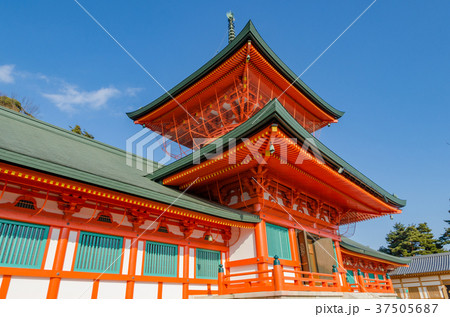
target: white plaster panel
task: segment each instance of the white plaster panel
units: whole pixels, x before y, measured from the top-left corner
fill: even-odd
[[[183,293],[183,289],[182,284],[170,283],[163,283],[162,288],[162,298],[165,299],[182,299]]]
[[[49,283],[49,278],[24,277],[12,276],[7,294],[7,299],[46,299]]]
[[[131,227],[132,225],[131,223],[127,221],[127,217],[125,217],[125,219],[123,214],[113,213],[111,213],[112,219],[113,221],[122,226],[126,226]]]
[[[427,282],[422,282],[422,285],[425,286],[429,286],[440,285],[440,281],[429,281]]]
[[[193,239],[199,238],[203,238],[203,236],[205,232],[200,230],[193,230],[193,232],[191,236],[191,238],[195,238]]]
[[[219,285],[211,284],[211,290],[218,290],[218,286]]]
[[[406,281],[406,283],[409,282],[419,282],[419,279],[417,278],[406,278],[402,280],[404,284]]]
[[[231,274],[242,273],[253,272],[257,271],[257,265],[255,264],[251,264],[253,265],[247,265],[243,266],[233,267],[230,268],[230,272]],[[249,278],[255,278],[258,276],[255,274],[248,274],[250,275],[238,276],[233,278],[232,276],[231,280],[237,280]]]
[[[221,234],[212,233],[214,234],[212,234],[213,236],[214,242],[219,243],[223,243],[224,241]]]
[[[97,298],[102,299],[123,299],[125,298],[126,290],[126,282],[124,281],[103,281],[103,280],[99,282],[99,285],[98,294]]]
[[[60,286],[58,294],[58,299],[90,299],[92,294],[93,282],[92,280],[70,279],[61,279]]]
[[[72,266],[75,254],[75,249],[77,241],[78,232],[76,231],[70,231],[68,241],[66,252],[63,265],[63,271],[70,271],[72,268]]]
[[[125,245],[123,253],[124,253],[123,260],[122,270],[122,274],[128,274],[128,270],[130,258],[130,251],[131,243],[131,239],[125,239]]]
[[[157,299],[158,291],[158,283],[156,282],[135,282],[134,289],[134,293],[133,298],[136,299]]]
[[[420,283],[403,283],[403,286],[406,287],[419,287],[420,285]]]
[[[1,286],[3,278],[3,275],[0,275],[0,286]]]
[[[83,206],[77,214],[76,212],[76,218],[91,219],[93,215],[93,213],[94,215],[93,221],[95,218],[95,216],[99,213],[98,209],[95,213],[94,212],[95,209],[88,208],[84,207]]]
[[[401,288],[401,284],[399,284],[393,283],[393,287],[396,288]]]
[[[195,249],[193,248],[189,248],[189,278],[194,278],[195,276]]]
[[[55,257],[58,240],[60,232],[60,229],[56,228],[53,228],[51,234],[50,241],[46,258],[45,262],[44,269],[49,270],[53,269],[53,265]]]
[[[450,275],[441,275],[441,279],[444,280],[450,279]]]
[[[176,235],[180,236],[184,236],[184,235],[183,231],[182,233],[179,226],[171,225],[167,225],[169,232]]]
[[[46,202],[43,210],[51,213],[63,215],[63,211],[59,209],[56,201],[47,200],[47,202]],[[43,199],[36,199],[38,208],[41,209],[43,205],[45,200]]]
[[[239,237],[238,241],[231,245],[229,249],[229,260],[232,261],[250,258],[256,257],[255,234],[253,229],[236,228],[232,228],[232,237],[230,241],[232,242]],[[240,235],[238,234],[240,229]]]
[[[178,262],[179,268],[178,277],[183,277],[184,259],[184,248],[180,246],[179,249],[179,255]]]
[[[142,274],[143,266],[142,268],[143,259],[144,241],[138,241],[137,259],[136,262],[136,275],[142,275]]]
[[[189,284],[189,290],[207,290],[207,284]]]
[[[223,266],[224,270],[225,268],[225,263],[227,260],[227,254],[224,252],[222,252],[222,256],[221,261],[223,262],[221,262]]]
[[[434,280],[439,281],[439,277],[437,276],[423,276],[425,277],[420,277],[420,280],[423,281],[432,281]]]

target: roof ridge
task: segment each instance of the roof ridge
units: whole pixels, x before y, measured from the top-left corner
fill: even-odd
[[[56,130],[59,131],[61,136],[86,144],[111,153],[117,155],[126,155],[127,151],[100,141],[86,137],[82,135],[77,134],[71,131],[36,118],[5,108],[0,106],[0,115],[4,115],[1,111],[5,112],[5,115],[9,118],[21,122],[25,122],[29,120],[27,123],[32,125],[37,128],[43,129],[48,131],[52,131]],[[155,162],[144,157],[140,157],[141,159],[155,163]],[[133,156],[137,156],[134,153]]]
[[[413,259],[420,259],[428,257],[446,256],[450,255],[450,251],[446,252],[444,252],[429,254],[419,255],[406,257],[404,258]]]

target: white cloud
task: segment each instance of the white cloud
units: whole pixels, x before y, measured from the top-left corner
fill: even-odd
[[[52,102],[60,109],[64,111],[71,112],[75,111],[77,107],[78,108],[90,108],[94,110],[98,110],[105,106],[108,101],[112,98],[120,94],[120,90],[113,88],[101,88],[97,90],[91,91],[80,91],[77,87],[73,85],[65,84],[58,94],[44,94],[42,95]]]
[[[137,95],[137,93],[143,90],[143,88],[134,87],[130,87],[125,90],[125,94],[128,96],[129,96],[133,97]]]
[[[14,69],[15,65],[4,65],[0,66],[0,82],[7,83],[12,83],[14,82],[14,78],[12,73]]]

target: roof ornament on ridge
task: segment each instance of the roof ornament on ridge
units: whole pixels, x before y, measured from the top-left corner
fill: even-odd
[[[235,38],[235,33],[234,24],[235,18],[234,20],[234,15],[230,10],[226,15],[228,19],[228,43],[232,42]]]

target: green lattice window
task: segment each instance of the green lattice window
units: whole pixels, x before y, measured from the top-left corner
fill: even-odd
[[[155,276],[177,277],[178,259],[178,246],[176,245],[160,243],[149,241],[147,241],[146,244],[144,262],[144,275]]]
[[[351,270],[347,270],[346,277],[348,283],[350,284],[354,284],[356,283],[355,281],[354,272]]]
[[[122,248],[123,242],[123,238],[114,236],[104,235],[86,232],[81,232],[78,245],[76,258],[75,262],[74,271],[86,272],[109,273],[113,273],[117,274],[120,273],[121,259]]]
[[[369,280],[370,279],[375,279],[375,274],[373,273],[368,273]]]
[[[196,273],[196,277],[202,279],[218,279],[218,267],[220,263],[220,256],[221,256],[219,251],[215,251],[202,249],[196,249],[196,266],[197,268]]]
[[[379,274],[378,277],[379,280],[384,280],[384,276],[381,274]]]
[[[267,237],[268,253],[270,257],[274,257],[276,255],[281,259],[291,260],[291,252],[289,240],[289,234],[288,229],[278,226],[272,224],[266,223],[266,233]]]
[[[49,227],[0,219],[0,267],[32,268],[36,269],[40,268],[43,260],[46,243],[48,237]]]

